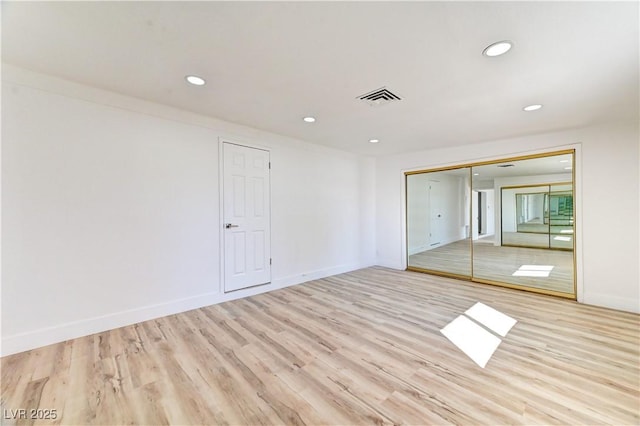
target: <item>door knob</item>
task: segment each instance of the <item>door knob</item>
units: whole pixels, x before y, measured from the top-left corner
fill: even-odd
[[[237,227],[240,225],[230,224],[232,223],[227,223],[226,225],[225,223],[225,228],[228,229]]]

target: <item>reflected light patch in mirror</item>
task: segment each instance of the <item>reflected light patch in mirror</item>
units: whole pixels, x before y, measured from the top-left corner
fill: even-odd
[[[532,270],[545,271],[549,271],[553,270],[554,266],[552,265],[523,265],[518,269],[523,270]]]
[[[512,274],[512,276],[538,277],[549,277],[550,273],[554,266],[550,265],[522,265],[519,269]]]
[[[478,302],[467,310],[464,314],[496,333],[504,338],[511,328],[516,324],[516,320],[482,303]]]
[[[565,236],[555,236],[553,239],[557,241],[571,241],[571,237]]]
[[[442,329],[441,333],[468,356],[478,365],[483,369],[501,342],[500,339],[466,317],[461,315],[454,320]]]
[[[512,276],[533,277],[547,277],[551,274],[550,273],[549,271],[536,271],[518,270],[513,273]]]

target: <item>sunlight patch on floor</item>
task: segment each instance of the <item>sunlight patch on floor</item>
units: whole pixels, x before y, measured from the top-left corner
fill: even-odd
[[[491,357],[501,342],[499,338],[489,332],[482,327],[465,316],[460,315],[441,330],[442,334],[446,336],[450,341],[467,355],[480,367],[484,368]]]
[[[518,321],[484,304],[478,302],[444,327],[440,332],[475,362],[479,367],[484,368],[502,341],[496,334],[504,337]]]
[[[516,324],[516,320],[482,303],[478,302],[466,311],[465,315],[473,319],[504,338],[509,330]]]

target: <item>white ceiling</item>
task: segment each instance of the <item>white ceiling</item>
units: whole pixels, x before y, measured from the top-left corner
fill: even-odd
[[[93,86],[361,154],[378,155],[479,142],[600,123],[638,118],[639,44],[638,2],[236,2],[6,2],[2,2],[2,61]],[[404,100],[380,107],[370,107],[354,98],[384,85]],[[514,48],[504,56],[489,59],[480,53],[490,43],[505,39],[513,40]],[[198,74],[209,82],[201,89],[185,84],[185,74]],[[532,103],[545,104],[541,111],[526,114],[521,108]],[[306,124],[301,119],[308,114],[317,117],[317,123]],[[368,144],[370,138],[381,139],[378,145]]]

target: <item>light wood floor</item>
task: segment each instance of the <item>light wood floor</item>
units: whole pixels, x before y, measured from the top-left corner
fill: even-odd
[[[574,294],[573,251],[519,247],[495,246],[491,240],[485,240],[481,239],[473,242],[473,274],[474,278],[503,282],[517,285],[570,294]],[[433,249],[409,256],[409,266],[467,276],[471,276],[471,264],[470,243],[468,239],[458,241]],[[527,264],[555,266],[549,276],[543,278],[522,276],[518,277],[511,275],[522,266]]]
[[[464,239],[411,255],[408,260],[408,266],[438,271],[467,276],[471,276],[471,239]]]
[[[573,250],[573,235],[569,234],[550,234],[515,232],[502,232],[502,244],[507,245],[527,247],[552,248],[554,249]]]
[[[40,424],[219,424],[242,425],[277,424],[479,424],[639,424],[640,316],[583,305],[567,300],[422,274],[374,267],[130,326],[2,358],[2,410],[24,408],[56,409],[59,419]],[[478,300],[518,320],[485,368],[479,368],[438,331]]]

